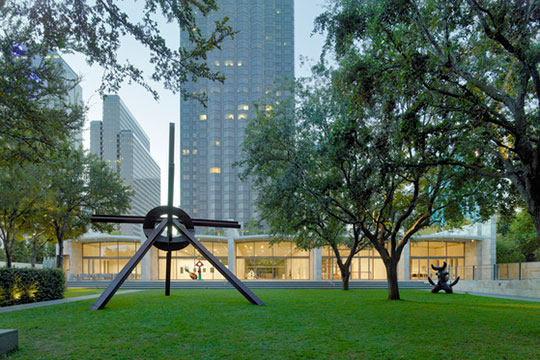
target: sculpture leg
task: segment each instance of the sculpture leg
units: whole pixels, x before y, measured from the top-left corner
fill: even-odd
[[[165,292],[165,296],[169,296],[170,294],[171,266],[171,251],[169,250],[167,251],[166,260],[166,273]]]
[[[92,306],[90,310],[98,310],[103,309],[116,292],[128,277],[131,272],[137,265],[152,246],[155,241],[164,229],[166,225],[166,221],[162,221],[142,245],[139,249],[105,290],[98,299]]]
[[[185,228],[178,220],[173,218],[173,223],[175,226],[188,240],[198,251],[205,258],[251,303],[255,305],[264,305],[264,303],[248,288],[227,268],[216,258],[198,241],[192,233],[185,229]]]
[[[453,294],[451,293],[453,293],[453,289],[451,287],[448,283],[446,283],[443,288],[443,290],[447,293]]]

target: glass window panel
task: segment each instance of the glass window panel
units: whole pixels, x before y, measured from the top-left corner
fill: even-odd
[[[429,244],[429,255],[430,257],[434,256],[438,257],[442,257],[446,256],[446,242],[436,242],[430,241]]]
[[[272,249],[270,246],[268,242],[255,242],[254,245],[255,252],[254,255],[257,256],[272,256]]]
[[[118,256],[123,257],[131,257],[135,254],[136,248],[136,243],[120,242],[118,245]]]
[[[295,246],[297,245],[293,244],[292,243],[292,248],[293,248],[292,252],[293,256],[297,256],[308,257],[310,256],[310,251],[308,250],[301,249]]]
[[[360,279],[362,280],[366,280],[371,279],[371,264],[373,260],[374,259],[366,258],[360,258],[360,265],[359,263],[360,269],[359,268],[360,275]]]
[[[368,247],[369,248],[365,248],[358,253],[358,256],[363,257],[369,256],[373,256],[373,249]]]
[[[410,257],[428,256],[428,249],[429,243],[420,241],[421,242],[418,242],[414,241],[410,243]]]
[[[102,259],[101,268],[101,273],[108,274],[119,274],[118,259]]]
[[[248,242],[244,243],[238,243],[236,247],[236,255],[239,256],[254,256],[254,243],[252,242]]]
[[[291,256],[292,250],[292,243],[290,242],[281,242],[279,243],[274,243],[272,246],[273,252],[273,256]]]
[[[244,280],[246,280],[248,275],[246,271],[246,259],[240,258],[239,257],[236,261],[236,275],[239,279]]]
[[[358,257],[354,257],[351,263],[351,274],[350,279],[353,280],[359,280],[360,260]]]
[[[255,271],[255,278],[264,280],[265,279],[270,279],[274,278],[274,274],[272,269],[273,261],[271,257],[266,258],[256,257],[258,258],[253,258],[252,267]],[[284,271],[284,263],[280,265],[283,267],[283,273]]]
[[[101,243],[101,256],[104,257],[117,257],[118,255],[118,245],[115,241],[114,243]]]
[[[332,279],[332,259],[330,258],[323,258],[321,264],[321,276],[322,280],[328,280]]]
[[[464,244],[462,243],[456,243],[448,242],[447,245],[448,256],[464,256]]]
[[[271,278],[278,280],[290,280],[292,277],[292,269],[286,267],[286,259],[281,258],[281,259],[277,258],[273,258],[273,277]]]
[[[159,272],[158,270],[159,275],[159,279],[165,279],[166,277],[165,273],[166,271],[166,259],[160,258],[158,264]]]
[[[175,251],[171,254],[174,256],[181,257],[195,257],[195,249],[193,246],[189,245],[181,250]],[[162,251],[163,256],[166,256],[166,252],[164,251]]]
[[[290,269],[287,270],[291,273],[291,280],[310,280],[310,272],[309,259],[298,259],[294,258],[292,259],[288,259],[288,264],[290,264]]]
[[[383,280],[387,278],[386,273],[386,269],[383,261],[380,259],[375,258],[373,262],[373,279],[376,280]]]
[[[99,251],[100,245],[99,243],[86,243],[88,244],[83,244],[83,256],[87,257],[90,256],[99,256],[100,254],[100,249]]]
[[[213,247],[213,255],[217,257],[226,257],[228,254],[228,243],[226,242],[214,242]]]
[[[325,246],[321,248],[321,252],[323,257],[326,256],[334,256],[334,253],[331,247],[327,246]]]

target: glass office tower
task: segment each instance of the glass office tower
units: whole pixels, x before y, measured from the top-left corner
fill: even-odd
[[[288,80],[294,79],[294,11],[293,0],[218,0],[219,11],[206,18],[199,16],[197,21],[203,34],[207,34],[212,30],[214,22],[227,16],[230,24],[238,33],[233,40],[227,40],[219,50],[210,53],[207,60],[212,70],[220,71],[226,78],[225,84],[202,80],[184,85],[188,92],[206,92],[209,99],[206,108],[196,100],[181,100],[180,114],[181,206],[189,215],[196,218],[233,219],[245,224],[255,215],[254,204],[255,196],[249,180],[243,183],[237,176],[241,169],[231,166],[242,158],[241,145],[244,139],[244,130],[248,121],[255,113],[253,104],[261,101],[271,92],[279,97],[289,95],[279,87]],[[182,46],[189,46],[186,33],[181,33]]]
[[[91,121],[90,126],[90,152],[109,163],[112,168],[118,171],[125,184],[129,185],[134,192],[129,215],[144,215],[153,208],[160,205],[160,187],[161,175],[160,168],[150,154],[150,139],[118,95],[106,95],[103,100],[103,121]],[[143,236],[142,225],[122,224],[120,228],[124,235]]]

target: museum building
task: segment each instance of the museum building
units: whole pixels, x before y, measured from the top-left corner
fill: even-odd
[[[196,235],[203,245],[241,280],[340,280],[340,273],[333,251],[328,247],[306,250],[298,249],[293,241],[287,240],[271,243],[273,239],[267,235],[240,235],[237,230],[228,229],[224,235]],[[405,247],[398,268],[399,280],[425,280],[427,276],[436,277],[431,265],[439,266],[447,262],[451,279],[459,275],[463,279],[490,279],[492,268],[495,263],[496,221],[494,216],[489,222],[470,225],[461,229],[414,237]],[[135,236],[88,233],[78,239],[66,242],[64,255],[68,280],[111,280],[127,263],[145,239]],[[172,253],[172,280],[189,280],[196,276],[202,280],[224,280],[221,274],[191,246]],[[376,250],[368,247],[358,253],[352,261],[351,280],[386,280],[385,267]],[[166,252],[153,247],[129,276],[129,280],[165,280]]]

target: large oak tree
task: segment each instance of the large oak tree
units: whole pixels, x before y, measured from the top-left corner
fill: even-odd
[[[459,165],[487,177],[499,179],[501,186],[505,186],[505,179],[510,180],[533,219],[538,237],[540,237],[540,77],[539,73],[540,51],[538,40],[540,33],[540,6],[538,1],[518,0],[514,1],[462,0],[455,1],[433,0],[394,0],[388,1],[345,0],[337,2],[317,19],[318,30],[327,32],[326,50],[333,52],[338,60],[349,58],[348,76],[343,80],[350,85],[349,89],[360,99],[368,92],[365,82],[356,80],[356,71],[367,64],[367,60],[386,64],[386,69],[395,76],[386,80],[385,86],[404,92],[411,87],[421,92],[430,105],[452,118],[454,125],[448,124],[448,131],[454,131],[457,135],[452,145],[457,148],[452,158],[440,159],[439,164]]]

